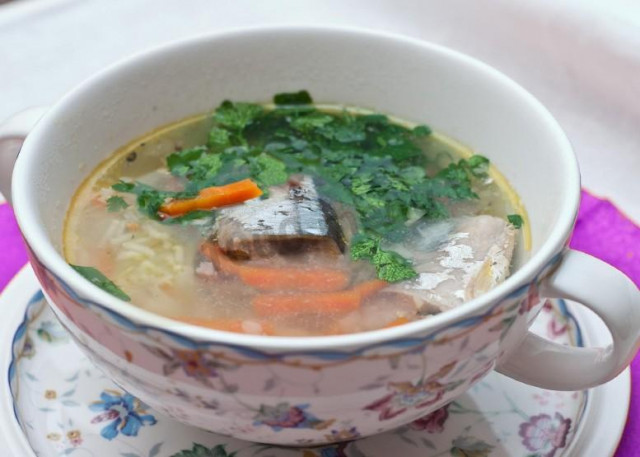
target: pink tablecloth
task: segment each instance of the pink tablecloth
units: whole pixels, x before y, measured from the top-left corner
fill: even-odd
[[[571,243],[572,248],[589,253],[606,261],[623,271],[633,279],[636,285],[640,285],[640,228],[627,218],[611,203],[583,192],[579,216]],[[0,260],[0,291],[26,262],[27,258],[11,208],[4,203],[0,208],[0,252],[2,256]],[[632,392],[630,410],[625,432],[615,457],[630,457],[639,455],[640,443],[640,355],[632,362]]]

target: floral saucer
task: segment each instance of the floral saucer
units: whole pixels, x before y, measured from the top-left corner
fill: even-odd
[[[21,271],[0,297],[4,318],[0,323],[0,368],[8,374],[2,392],[3,407],[0,413],[0,436],[11,455],[59,456],[63,455],[141,457],[167,456],[172,457],[354,457],[399,455],[409,457],[465,456],[482,457],[514,456],[545,457],[583,455],[603,457],[613,455],[625,423],[630,392],[630,379],[628,370],[607,385],[584,392],[555,392],[532,387],[493,373],[449,405],[396,430],[368,438],[309,449],[282,448],[246,442],[189,427],[162,416],[116,386],[83,356],[48,308],[31,269],[27,267]],[[548,301],[534,325],[534,331],[554,341],[572,345],[607,343],[608,336],[600,323],[580,307],[567,306],[563,301]],[[337,442],[356,438],[360,435],[355,427],[342,427],[339,421],[327,429],[328,438]],[[282,410],[282,421],[295,420],[296,411]]]

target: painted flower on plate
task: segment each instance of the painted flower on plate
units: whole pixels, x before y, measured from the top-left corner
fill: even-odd
[[[448,407],[449,409],[449,403],[427,415],[414,421],[409,425],[412,429],[420,431],[425,431],[429,433],[441,433],[444,429],[444,425],[449,416]]]
[[[70,430],[67,434],[67,438],[72,446],[76,447],[82,444],[83,442],[82,436],[80,430]]]
[[[326,434],[325,437],[328,441],[336,442],[343,441],[347,441],[356,439],[360,437],[360,434],[355,426],[347,429],[335,430],[331,430],[330,434]]]
[[[528,450],[536,452],[542,457],[554,457],[557,450],[565,446],[567,437],[571,427],[571,419],[565,418],[559,413],[556,412],[553,418],[547,414],[542,414],[530,417],[529,421],[521,424],[519,428],[519,434],[522,438],[522,442]]]
[[[37,336],[43,341],[50,343],[60,343],[65,342],[69,340],[69,335],[63,327],[55,321],[49,320],[42,322],[36,332]]]
[[[48,400],[53,400],[57,398],[57,392],[54,390],[45,390],[44,394],[44,398]]]
[[[320,457],[348,457],[346,452],[346,448],[349,443],[342,443],[337,445],[324,447],[320,449]]]
[[[305,404],[290,406],[289,403],[283,402],[275,406],[261,405],[260,409],[254,419],[254,425],[266,425],[270,427],[275,431],[279,431],[286,428],[311,428],[321,430],[331,425],[335,419],[327,420],[320,420],[305,410],[310,406]]]
[[[489,457],[492,453],[494,446],[487,443],[481,439],[470,436],[466,436],[459,436],[452,441],[452,446],[449,452],[452,457]]]
[[[93,411],[101,411],[101,413],[92,419],[91,423],[101,423],[107,421],[111,422],[101,429],[101,436],[109,440],[114,438],[120,433],[127,436],[137,436],[139,429],[145,425],[153,425],[157,422],[154,416],[146,413],[146,405],[141,402],[136,398],[129,394],[111,390],[104,390],[101,395],[101,400],[93,403],[88,407]]]
[[[26,358],[31,359],[35,356],[35,346],[31,337],[27,335],[24,340],[23,346],[20,354],[21,356]]]
[[[210,448],[200,444],[194,442],[192,449],[185,449],[177,453],[171,455],[171,457],[232,457],[236,456],[236,452],[228,452],[226,449],[226,444],[220,444]]]

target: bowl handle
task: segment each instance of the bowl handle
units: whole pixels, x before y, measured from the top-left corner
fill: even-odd
[[[11,178],[15,162],[22,145],[27,135],[48,109],[47,107],[33,107],[20,112],[11,117],[0,125],[0,192],[10,204],[11,202]]]
[[[604,322],[612,336],[613,344],[606,347],[580,348],[565,346],[549,341],[530,332],[525,337],[520,346],[498,365],[497,371],[519,381],[538,387],[555,390],[581,390],[602,384],[614,378],[629,365],[640,345],[640,293],[634,283],[625,275],[613,267],[589,255],[573,250],[567,250],[558,268],[540,283],[540,295],[544,297],[569,299],[580,303],[595,312]]]

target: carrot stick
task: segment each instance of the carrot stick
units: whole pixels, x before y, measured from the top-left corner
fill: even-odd
[[[219,271],[227,275],[237,275],[238,273],[239,265],[234,262],[226,256],[218,246],[212,243],[206,242],[201,245],[201,252],[211,260]]]
[[[246,179],[223,186],[215,186],[206,188],[201,190],[196,197],[185,199],[175,199],[161,205],[160,211],[169,216],[179,216],[195,210],[206,210],[223,206],[240,203],[245,201],[262,195],[262,192],[254,181],[250,179]]]
[[[104,274],[110,278],[114,273],[115,267],[114,255],[113,257],[108,251],[104,250],[98,250],[95,254],[95,260],[97,268]]]
[[[349,284],[349,277],[345,272],[338,270],[320,269],[300,270],[293,268],[278,268],[240,267],[238,273],[240,277],[246,284],[261,290],[268,291],[286,290],[316,292],[326,292],[344,289]]]
[[[319,293],[277,294],[262,294],[255,296],[252,302],[253,308],[256,313],[261,316],[278,316],[309,312],[324,313],[344,312],[356,310],[360,305],[361,299],[360,295],[352,290],[346,291]]]
[[[377,279],[372,280],[361,283],[354,286],[354,290],[356,290],[360,293],[363,298],[366,298],[374,294],[388,285],[389,284],[385,281]]]
[[[249,266],[237,263],[231,260],[223,253],[219,247],[211,243],[204,243],[201,251],[212,260],[219,271],[229,275],[237,275],[244,283],[260,290],[269,291],[285,290],[311,292],[326,292],[344,289],[349,284],[349,275],[344,271],[325,268],[303,269],[289,267],[285,268],[273,268]]]
[[[398,317],[384,326],[384,328],[389,328],[405,324],[411,321],[408,318],[404,317]]]
[[[258,294],[252,301],[253,309],[259,316],[278,316],[302,313],[324,313],[347,312],[357,310],[365,299],[387,285],[386,281],[374,280],[357,285],[351,289],[337,292],[285,294]]]
[[[242,319],[220,319],[202,318],[187,316],[179,316],[177,317],[173,317],[173,319],[190,324],[203,327],[238,333],[254,333],[247,330],[248,325]],[[254,322],[260,326],[255,334],[273,335],[274,331],[272,325],[267,322]]]

